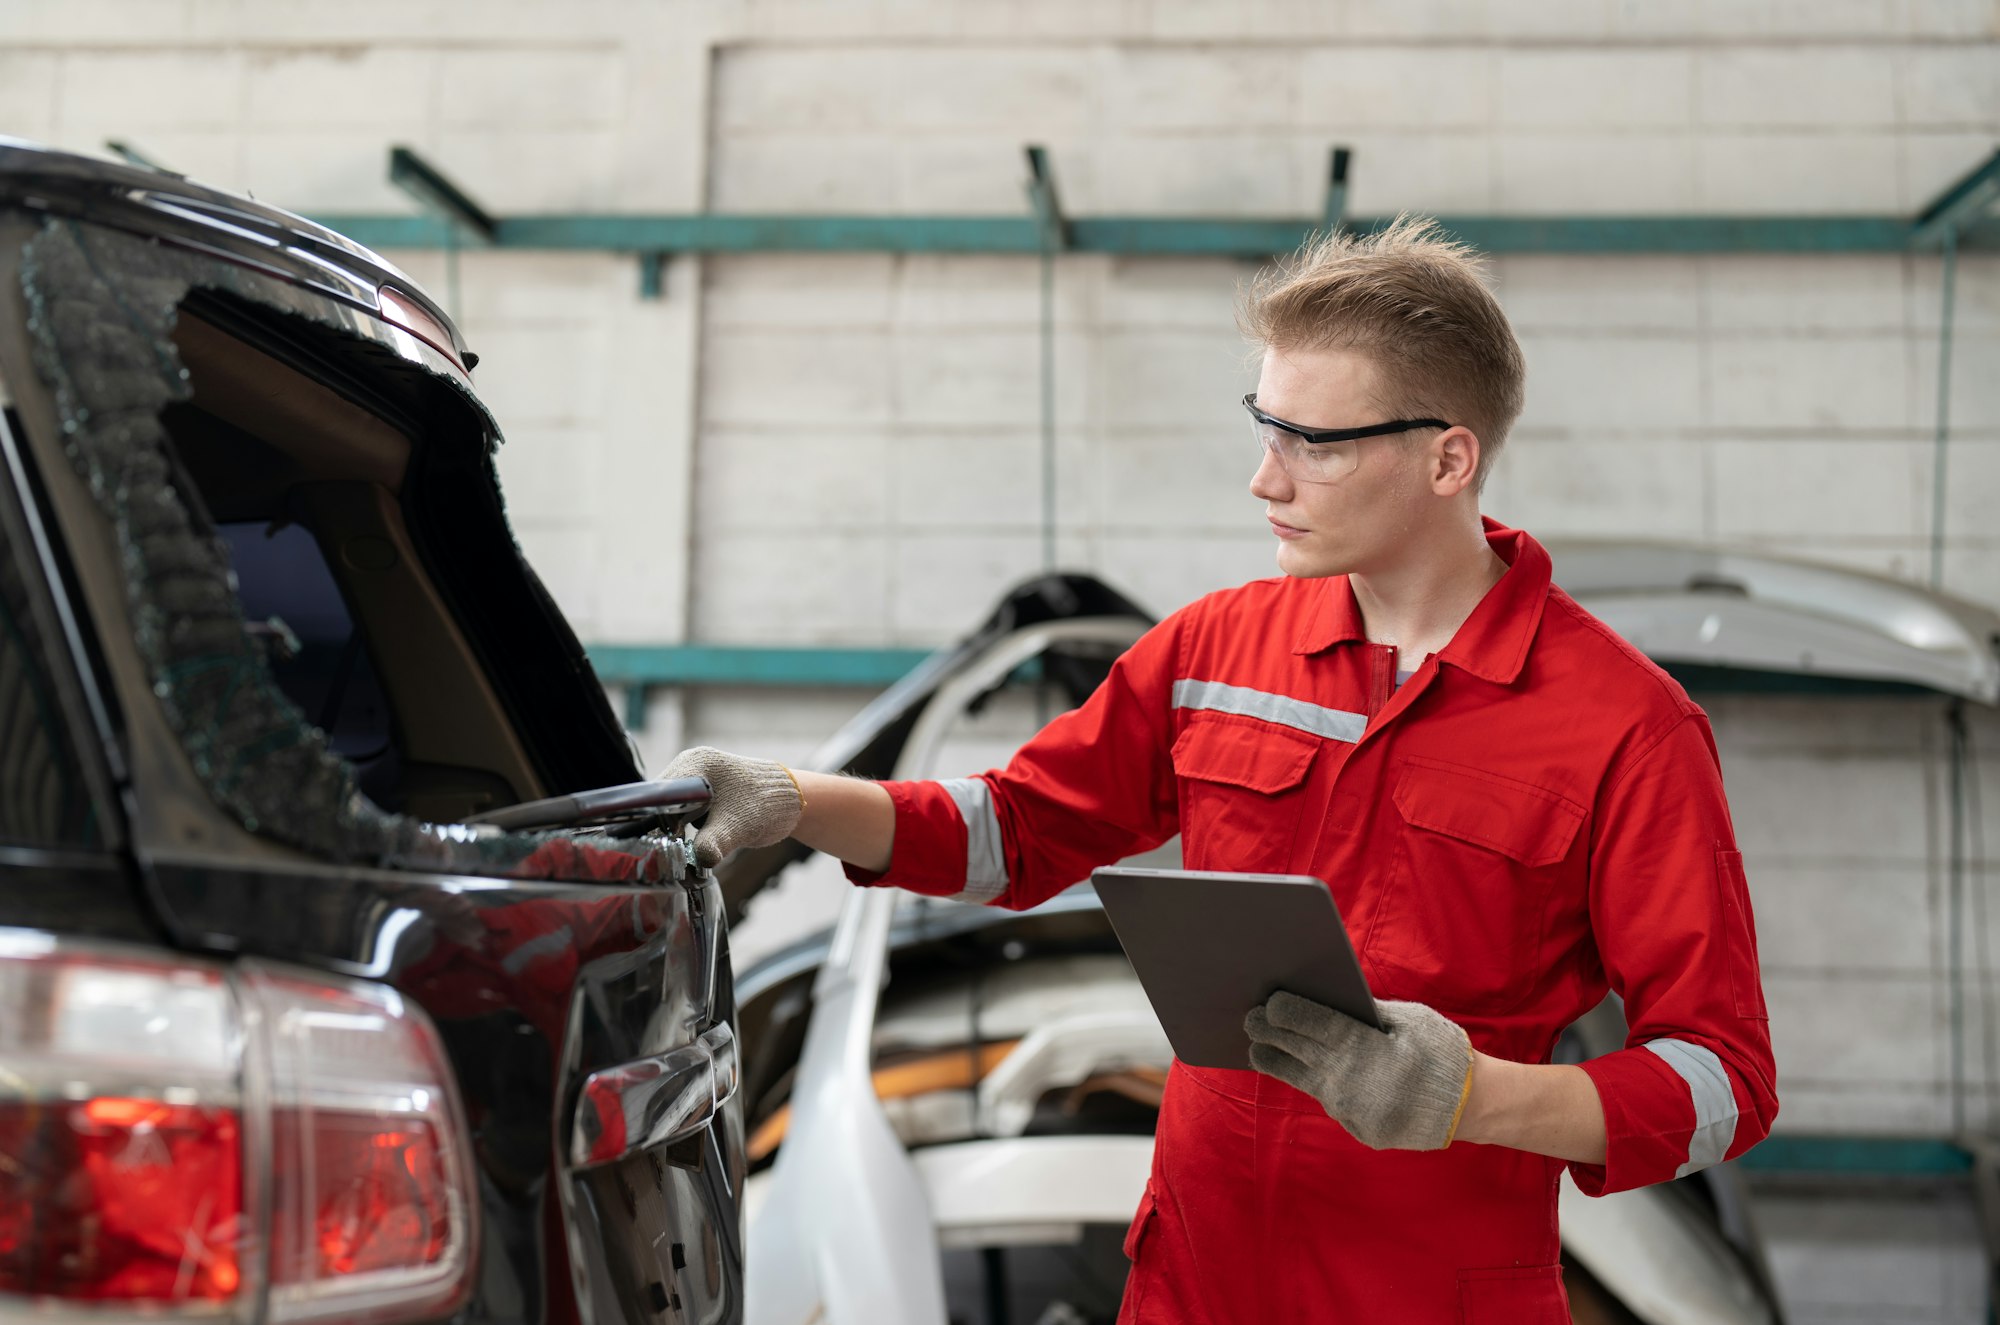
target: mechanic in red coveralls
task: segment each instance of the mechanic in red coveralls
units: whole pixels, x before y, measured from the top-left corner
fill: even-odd
[[[877,783],[812,774],[703,748],[683,753],[666,772],[706,774],[719,798],[697,848],[706,860],[789,835],[845,861],[854,881],[1022,909],[1179,831],[1188,868],[1315,875],[1329,882],[1387,1026],[1386,1033],[1284,992],[1249,1014],[1254,1072],[1172,1066],[1152,1172],[1125,1246],[1134,1261],[1121,1321],[1567,1322],[1556,1218],[1561,1170],[1592,1196],[1663,1181],[1738,1155],[1767,1135],[1778,1106],[1751,912],[1708,721],[1679,685],[1550,583],[1550,558],[1530,535],[1481,518],[1477,493],[1523,403],[1524,358],[1471,252],[1408,218],[1376,236],[1323,239],[1252,289],[1243,320],[1264,353],[1256,392],[1245,400],[1260,451],[1250,492],[1263,502],[1283,575],[1205,596],[1138,640],[1085,705],[1052,721],[1002,769],[960,780]],[[1624,997],[1628,1046],[1580,1066],[1549,1064],[1557,1037],[1612,989]]]

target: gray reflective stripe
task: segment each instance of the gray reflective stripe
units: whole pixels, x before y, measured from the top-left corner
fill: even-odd
[[[940,782],[957,806],[966,825],[967,837],[966,887],[954,899],[978,903],[989,902],[1002,895],[1008,884],[1000,828],[988,785],[981,778],[948,779]]]
[[[1172,692],[1172,707],[1213,711],[1250,716],[1320,736],[1352,743],[1358,741],[1367,726],[1367,715],[1321,706],[1294,698],[1219,682],[1182,679],[1175,681]]]
[[[1723,1161],[1733,1140],[1739,1114],[1728,1074],[1717,1056],[1708,1048],[1670,1038],[1651,1041],[1642,1046],[1663,1059],[1689,1086],[1697,1122],[1689,1143],[1688,1158],[1674,1174],[1679,1178]]]

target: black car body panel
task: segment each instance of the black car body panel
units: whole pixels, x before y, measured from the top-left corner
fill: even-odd
[[[442,310],[380,258],[302,219],[165,176],[0,141],[0,531],[23,577],[41,728],[66,745],[90,831],[0,841],[0,926],[211,955],[260,957],[396,987],[438,1026],[471,1123],[482,1237],[467,1321],[732,1321],[742,1318],[742,1117],[733,1098],[699,1131],[584,1165],[571,1153],[581,1090],[593,1074],[658,1059],[727,1030],[735,1018],[721,893],[669,821],[605,832],[500,833],[457,824],[479,808],[637,780],[631,749],[576,639],[512,540],[491,461],[500,436],[466,373],[474,359]],[[344,607],[345,652],[251,604],[267,544],[228,529],[308,530]],[[392,610],[460,673],[472,697],[432,687],[370,616]],[[330,439],[311,455],[274,423],[307,392]],[[284,382],[293,403],[259,401],[259,383]],[[415,748],[425,738],[461,753],[439,760]],[[417,711],[412,694],[468,716]]]

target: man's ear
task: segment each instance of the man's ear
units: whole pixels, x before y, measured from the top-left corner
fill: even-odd
[[[1477,435],[1462,426],[1455,426],[1442,433],[1435,439],[1431,448],[1431,485],[1435,494],[1442,496],[1453,496],[1475,484],[1482,447]]]

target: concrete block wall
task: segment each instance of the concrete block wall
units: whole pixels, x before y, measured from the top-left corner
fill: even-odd
[[[1898,39],[1777,45],[1663,37],[1566,45],[1307,42],[771,43],[735,44],[718,52],[711,176],[718,205],[758,209],[1018,210],[1020,141],[1047,142],[1066,201],[1080,212],[1309,213],[1329,142],[1356,147],[1351,203],[1358,213],[1412,208],[1517,212],[1911,212],[1984,155],[2000,128],[1995,48],[1914,32]],[[1530,358],[1530,404],[1488,497],[1493,512],[1540,531],[1729,540],[1915,577],[1928,571],[1939,313],[1935,259],[1864,256],[1564,257],[1503,257],[1493,273]],[[1183,264],[1187,321],[1125,320],[1117,307],[1135,264],[1071,257],[1060,264],[1061,323],[1080,343],[1065,347],[1057,377],[1064,448],[1099,456],[1062,470],[1060,517],[1090,565],[1114,566],[1112,527],[1129,501],[1143,522],[1254,527],[1248,497],[1218,505],[1209,494],[1243,485],[1223,455],[1236,397],[1251,378],[1229,332],[1227,297],[1246,273],[1227,261]],[[1976,599],[2000,596],[1992,533],[1978,517],[1979,493],[2000,436],[2000,335],[1989,306],[2000,288],[2000,261],[1983,256],[1960,263],[1946,586]],[[825,258],[781,264],[796,309],[874,279],[869,334],[936,339],[956,335],[1014,409],[979,417],[1033,432],[1035,308],[1019,307],[1004,339],[990,326],[915,325],[895,304],[915,277],[892,260]],[[871,390],[865,427],[938,431],[949,421],[898,394],[891,355],[848,385]],[[712,369],[738,357],[723,321],[748,276],[712,262]],[[940,577],[978,576],[989,558],[891,557]],[[1185,596],[1209,584],[1148,558]],[[704,393],[705,420],[724,426],[728,393]],[[1023,259],[1014,276],[1024,302],[1032,297],[1035,263]],[[795,374],[788,395],[823,399],[817,380]],[[950,376],[938,384],[969,410],[980,403]],[[1031,434],[1011,473],[1034,480]],[[1007,491],[980,523],[1011,519]],[[742,258],[728,263],[777,273],[774,259]],[[1120,465],[1137,448],[1165,463]]]
[[[417,145],[496,211],[1023,212],[1021,144],[1046,143],[1071,212],[1311,215],[1331,144],[1355,149],[1351,209],[1528,213],[1911,213],[2000,140],[2000,7],[1991,0],[1855,0],[1808,4],[1606,0],[999,0],[691,0],[684,4],[308,0],[276,7],[221,0],[16,0],[0,8],[0,131],[88,150],[121,136],[181,170],[309,214],[409,210],[384,176],[389,143]],[[519,537],[587,640],[929,645],[956,637],[1041,558],[1039,264],[1034,258],[763,254],[670,261],[665,299],[639,301],[634,263],[612,255],[462,254],[392,254],[458,308],[509,440],[500,460]],[[1919,579],[1929,569],[1939,265],[1928,256],[1501,257],[1492,274],[1530,358],[1530,407],[1487,494],[1491,512],[1547,536],[1605,534],[1734,542]],[[1938,706],[1728,699],[1713,709],[1759,914],[1790,1129],[1940,1132],[1952,1125],[1951,931]],[[1056,267],[1056,545],[1063,564],[1096,570],[1157,611],[1271,569],[1235,400],[1255,378],[1230,316],[1246,263],[1070,256]],[[1944,579],[1953,592],[2000,605],[2000,259],[1967,254],[1960,265]],[[713,691],[655,697],[642,743],[655,764],[692,739],[801,759],[863,700],[851,692]],[[1962,906],[1967,1100],[1976,1119],[1993,1108],[1992,983],[1979,964],[1981,872]],[[744,933],[794,931],[833,904],[840,885],[824,870],[789,882]],[[1000,760],[1034,725],[1024,706],[1001,705],[947,753],[965,769]],[[2000,837],[2000,728],[1978,714],[1983,825]]]
[[[1007,586],[1041,566],[1038,259],[790,255],[710,258],[695,497],[696,576],[709,591],[695,602],[694,633],[793,642],[946,642],[980,620]],[[1246,482],[1256,460],[1237,401],[1253,376],[1231,318],[1232,284],[1207,263],[1124,262],[1102,257],[1065,260],[1058,276],[1056,512],[1060,562],[1095,569],[1162,611],[1204,590],[1270,572],[1270,550]]]
[[[1949,748],[1943,704],[1927,700],[1736,697],[1705,698],[1723,755],[1725,781],[1752,891],[1772,1033],[1781,1069],[1781,1126],[1791,1131],[1949,1135],[1961,1125],[1991,1125],[2000,1094],[2000,875],[1991,858],[1968,861],[1956,890],[1951,876]],[[1974,757],[1966,770],[1968,854],[1978,856],[2000,822],[2000,717],[1974,708],[1968,715]]]

